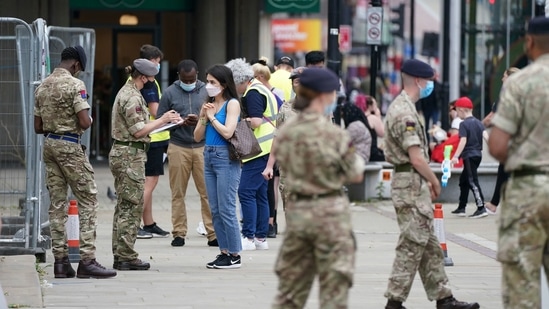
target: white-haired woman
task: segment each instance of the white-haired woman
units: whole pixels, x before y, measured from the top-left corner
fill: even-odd
[[[276,116],[278,112],[277,102],[274,94],[262,83],[254,78],[254,72],[251,65],[247,63],[244,58],[230,60],[226,65],[232,71],[238,93],[242,95],[242,118],[250,122],[254,135],[259,140],[262,152],[255,157],[242,161],[242,171],[238,194],[242,212],[242,250],[265,250],[269,248],[266,240],[269,227],[269,207],[267,191],[269,183],[263,178],[262,173],[266,166],[271,148],[276,124]]]

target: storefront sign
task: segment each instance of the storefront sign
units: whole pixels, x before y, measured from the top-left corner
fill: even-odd
[[[181,0],[177,1],[171,0],[93,0],[95,1],[87,0],[69,0],[71,10],[72,9],[82,9],[113,10],[136,10],[179,11],[192,11],[195,2],[191,0]]]
[[[265,0],[264,5],[266,13],[276,13],[280,12],[295,13],[320,13],[320,0]]]
[[[274,40],[275,46],[279,48],[282,52],[289,53],[300,51],[321,50],[321,20],[317,19],[278,19],[272,20],[272,35]]]

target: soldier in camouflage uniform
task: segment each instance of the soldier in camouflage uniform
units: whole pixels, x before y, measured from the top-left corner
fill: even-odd
[[[336,91],[339,87],[339,79],[332,71],[320,68],[311,68],[304,71],[300,77],[299,99],[295,102],[294,107],[302,112],[283,126],[277,136],[276,151],[276,160],[284,163],[287,189],[290,195],[286,210],[286,233],[275,267],[279,280],[278,292],[272,308],[303,308],[306,302],[315,277],[319,277],[321,308],[347,308],[348,290],[352,286],[356,246],[351,223],[349,201],[342,191],[343,183],[362,181],[364,161],[355,154],[347,132],[331,124],[325,115],[330,115],[335,106]]]
[[[547,202],[549,189],[549,162],[546,157],[549,152],[549,110],[548,106],[549,86],[549,17],[538,17],[530,20],[525,40],[525,53],[533,62],[525,68],[509,77],[502,88],[497,111],[492,121],[493,127],[488,143],[490,152],[498,161],[505,164],[505,171],[511,175],[503,190],[500,216],[497,259],[502,263],[503,279],[503,300],[504,308],[522,309],[527,308],[541,308],[540,285],[540,266],[544,267],[546,274],[549,273],[549,206]]]
[[[54,267],[54,278],[71,278],[75,275],[79,278],[106,278],[116,276],[116,272],[103,267],[95,259],[95,237],[96,233],[97,189],[94,177],[94,172],[80,142],[82,133],[91,126],[92,120],[88,113],[90,106],[87,101],[88,97],[84,83],[80,80],[74,77],[81,70],[85,70],[86,56],[81,46],[65,48],[62,52],[60,65],[42,83],[35,91],[34,125],[35,133],[45,135],[43,155],[46,171],[46,182],[50,197],[49,218],[51,224],[52,252],[55,258]],[[68,257],[68,250],[65,226],[67,219],[67,185],[70,187],[78,202],[80,234],[80,259],[77,273],[73,270]]]
[[[440,193],[440,183],[429,167],[428,144],[424,129],[414,105],[419,99],[427,96],[432,92],[434,71],[429,65],[414,59],[406,61],[402,67],[403,90],[390,106],[387,112],[385,127],[386,136],[385,145],[386,160],[395,165],[394,170],[395,174],[391,186],[391,194],[401,234],[396,248],[396,257],[393,264],[393,269],[385,295],[388,299],[385,309],[403,309],[402,304],[408,297],[416,272],[420,274],[428,299],[437,301],[436,309],[479,309],[478,303],[468,303],[457,301],[452,295],[444,268],[443,253],[434,231],[432,202]]]
[[[116,96],[112,112],[112,131],[113,145],[109,154],[109,165],[115,181],[115,187],[118,198],[113,221],[112,247],[114,258],[113,268],[120,270],[146,270],[150,269],[150,264],[140,260],[134,246],[141,218],[143,212],[146,152],[150,141],[149,133],[154,130],[170,122],[183,122],[178,113],[170,111],[154,121],[150,121],[146,103],[139,90],[149,83],[154,83],[154,76],[159,73],[156,64],[146,59],[138,59],[133,62],[133,66],[127,67],[126,72],[132,76],[121,89]]]

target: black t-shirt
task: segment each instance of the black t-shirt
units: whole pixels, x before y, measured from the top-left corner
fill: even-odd
[[[464,149],[461,155],[461,158],[464,159],[475,157],[482,157],[483,141],[483,136],[484,126],[481,121],[472,116],[471,116],[464,119],[461,123],[459,129],[459,138],[466,137],[467,141]]]

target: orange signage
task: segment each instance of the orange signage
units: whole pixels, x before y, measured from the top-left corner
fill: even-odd
[[[274,19],[272,22],[272,35],[274,40],[275,46],[285,53],[291,53],[301,51],[321,50],[321,31],[322,24],[320,19]]]

